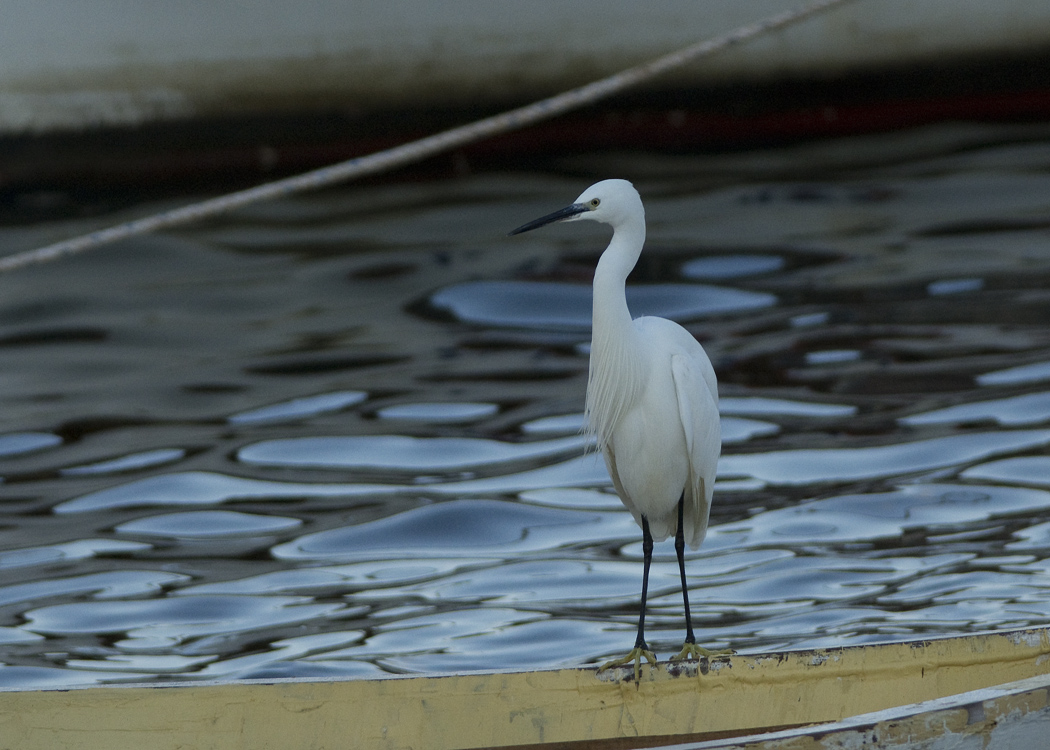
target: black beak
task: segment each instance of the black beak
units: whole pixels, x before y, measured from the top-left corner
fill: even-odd
[[[588,205],[583,203],[577,203],[566,207],[545,216],[529,222],[519,227],[508,233],[510,235],[514,235],[530,231],[554,222],[561,221],[590,210]]]

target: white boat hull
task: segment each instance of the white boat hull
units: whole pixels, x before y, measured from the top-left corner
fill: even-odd
[[[0,29],[0,134],[57,132],[206,118],[327,110],[366,114],[380,110],[444,107],[497,107],[529,100],[577,85],[800,4],[803,0],[685,0],[494,3],[485,0],[361,2],[304,0],[294,3],[171,0],[160,4],[128,0],[6,0]],[[688,66],[653,84],[674,89],[829,76],[955,59],[1024,54],[1050,49],[1050,4],[1021,0],[927,0],[883,0],[849,3],[799,24]]]

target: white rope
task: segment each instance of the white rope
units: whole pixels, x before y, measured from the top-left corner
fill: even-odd
[[[802,6],[758,21],[583,86],[519,108],[389,149],[349,160],[291,177],[117,225],[36,249],[0,258],[0,273],[52,260],[131,237],[204,219],[254,203],[333,185],[354,178],[390,170],[490,136],[515,130],[595,102],[703,56],[709,55],[768,32],[783,28],[850,0],[817,0]]]

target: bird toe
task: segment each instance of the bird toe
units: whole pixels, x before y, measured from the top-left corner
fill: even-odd
[[[675,656],[669,660],[675,662],[684,661],[692,659],[699,661],[700,657],[706,657],[708,658],[716,656],[732,655],[736,653],[731,649],[712,650],[700,646],[695,643],[687,642],[683,645],[682,650]]]
[[[633,673],[635,682],[639,681],[641,662],[643,658],[648,661],[651,665],[655,665],[657,661],[654,652],[646,648],[640,647],[635,647],[632,651],[622,658],[609,661],[601,665],[598,670],[600,672],[614,667],[631,665],[633,662],[634,668]]]

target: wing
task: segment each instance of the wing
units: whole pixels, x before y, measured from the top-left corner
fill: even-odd
[[[721,442],[717,398],[717,392],[712,392],[703,365],[712,370],[706,355],[701,352],[702,362],[682,352],[671,355],[671,371],[689,459],[689,475],[685,493],[685,536],[692,548],[698,548],[706,533]]]

